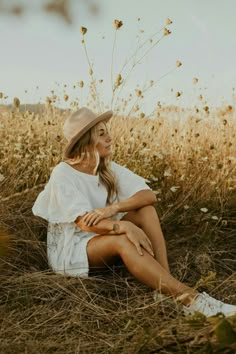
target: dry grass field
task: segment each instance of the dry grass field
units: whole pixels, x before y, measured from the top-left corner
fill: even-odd
[[[61,127],[67,113],[49,105],[39,113],[1,107],[0,114],[0,271],[0,354],[23,353],[37,354],[58,353],[236,353],[236,317],[228,319],[218,316],[208,319],[200,315],[184,318],[180,306],[168,297],[160,298],[133,278],[122,264],[104,272],[92,275],[88,280],[54,274],[48,267],[46,256],[46,222],[32,215],[31,208],[34,200],[49,178],[51,170],[61,159],[64,143]],[[167,243],[171,271],[177,278],[226,302],[236,304],[236,119],[233,106],[223,106],[217,109],[182,109],[175,107],[159,106],[152,117],[139,116],[135,118],[118,115],[111,122],[113,137],[113,160],[124,165],[144,177],[157,195],[156,209],[161,221]]]

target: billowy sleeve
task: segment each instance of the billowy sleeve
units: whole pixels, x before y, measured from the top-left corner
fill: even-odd
[[[65,177],[61,176],[61,178],[55,178],[51,176],[49,181],[45,188],[38,196],[32,208],[33,214],[41,217],[45,219],[51,223],[67,223],[74,222],[77,217],[83,215],[87,212],[91,210],[91,206],[83,193],[78,187],[73,184],[73,182]]]

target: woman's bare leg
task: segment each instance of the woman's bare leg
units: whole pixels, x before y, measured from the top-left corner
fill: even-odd
[[[166,271],[170,272],[168,261],[166,246],[164,237],[161,228],[158,216],[154,206],[150,205],[128,212],[121,220],[127,220],[132,222],[143,230],[150,240],[152,244],[155,258]]]
[[[190,302],[197,293],[196,291],[177,280],[154,259],[150,254],[143,250],[143,256],[139,255],[135,246],[128,239],[125,234],[115,236],[107,235],[97,236],[89,240],[87,247],[87,251],[90,267],[93,268],[104,267],[104,265],[112,264],[117,257],[121,257],[124,263],[131,274],[141,282],[153,289],[157,289],[164,293],[171,295],[176,298],[183,294],[187,295],[181,299],[181,302],[188,305]]]

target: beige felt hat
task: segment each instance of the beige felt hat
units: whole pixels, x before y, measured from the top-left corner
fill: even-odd
[[[70,115],[66,120],[63,127],[63,131],[64,135],[68,142],[66,149],[67,156],[71,151],[79,139],[91,128],[98,123],[102,121],[108,121],[112,117],[113,113],[112,111],[108,111],[102,114],[96,114],[88,108],[83,107]]]

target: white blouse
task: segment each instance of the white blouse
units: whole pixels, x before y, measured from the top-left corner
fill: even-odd
[[[49,222],[47,236],[47,251],[49,263],[54,271],[65,274],[81,276],[88,276],[89,267],[86,250],[87,243],[93,237],[98,234],[81,230],[74,222],[77,217],[97,208],[104,208],[106,205],[107,191],[104,185],[99,182],[99,176],[87,174],[76,170],[65,162],[60,162],[53,170],[50,178],[44,189],[38,196],[32,210],[34,214],[43,218]],[[114,203],[127,199],[139,191],[151,188],[145,183],[145,179],[137,175],[128,169],[112,161],[111,168],[116,177],[118,193]],[[121,212],[110,218],[113,220],[119,220],[128,212]]]

